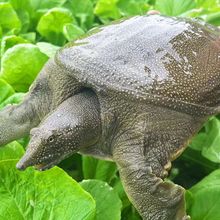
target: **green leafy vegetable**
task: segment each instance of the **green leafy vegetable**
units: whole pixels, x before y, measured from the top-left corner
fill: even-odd
[[[115,163],[107,161],[99,160],[96,159],[88,156],[83,156],[83,168],[84,178],[87,179],[96,179],[105,181],[109,183],[110,181],[114,176],[116,174],[117,168]]]
[[[1,197],[0,202],[0,218],[7,216],[7,220],[22,219],[37,219],[35,220],[48,219],[93,220],[95,213],[95,202],[90,195],[81,188],[79,184],[69,177],[64,171],[57,167],[47,171],[43,172],[34,171],[34,168],[29,168],[24,172],[18,171],[15,167],[17,160],[0,161],[0,193]]]
[[[2,79],[0,79],[0,103],[2,102],[8,97],[14,93],[14,91],[12,87],[6,82]]]
[[[196,4],[195,4],[194,0],[165,0],[167,1],[161,0],[157,0],[156,2],[155,9],[159,10],[162,13],[166,15],[173,16],[179,15],[188,10],[195,8]]]
[[[62,6],[66,1],[67,0],[29,0],[30,2],[31,7],[34,11],[35,10],[50,9],[56,7]],[[21,0],[16,0],[19,1]]]
[[[60,47],[54,45],[46,42],[40,42],[36,44],[42,53],[43,53],[49,57],[54,57],[56,53],[56,52]]]
[[[1,77],[11,85],[12,85],[15,90],[21,92],[26,92],[33,81],[45,63],[48,59],[48,57],[40,51],[38,47],[32,44],[19,44],[7,50],[4,54],[2,60],[2,65],[0,77]]]
[[[216,220],[220,219],[220,211],[219,207],[220,201],[220,170],[216,170],[206,177],[201,181],[190,189],[187,195],[188,211],[188,212],[192,218],[192,220]]]
[[[121,201],[118,196],[108,184],[102,181],[98,180],[85,180],[80,183],[80,184],[83,188],[85,190],[91,194],[95,200],[96,202],[96,220],[104,220],[102,219],[109,220],[120,220],[121,218],[121,210],[122,206]]]
[[[6,146],[0,148],[0,161],[11,159],[20,159],[24,153],[24,149],[23,146],[18,143],[18,142],[15,141],[11,143],[6,145]]]
[[[84,34],[85,33],[81,28],[76,25],[72,24],[68,24],[64,25],[63,29],[63,33],[66,38],[68,41],[72,41],[76,39],[80,36]]]
[[[35,43],[36,39],[36,33],[34,32],[27,32],[29,33],[20,34],[21,37],[27,40],[32,43]]]
[[[195,0],[197,7],[200,7],[206,10],[208,9],[209,10],[211,8],[217,8],[219,4],[219,1],[217,0]]]
[[[0,3],[0,24],[4,32],[8,32],[10,31],[12,33],[16,33],[20,30],[21,26],[21,23],[15,11],[11,5],[10,3]]]
[[[66,2],[66,7],[70,9],[73,13],[81,28],[82,28],[86,30],[92,27],[94,19],[93,9],[93,5],[91,1],[89,0],[70,0]]]
[[[9,35],[11,36],[6,36],[2,39],[1,44],[1,56],[3,55],[6,50],[16,45],[17,44],[28,43],[29,41],[19,36],[13,35]]]
[[[69,10],[62,8],[56,8],[49,10],[47,13],[42,16],[38,24],[37,29],[40,34],[47,40],[54,44],[58,45],[62,45],[65,41],[65,38],[63,34],[63,26],[68,23],[75,23],[75,21],[73,17],[71,12]]]
[[[140,1],[132,0],[119,0],[117,5],[119,9],[122,16],[127,16],[139,14],[146,14],[146,13],[149,8],[148,1],[146,0],[138,0]]]
[[[121,17],[119,9],[117,8],[117,4],[118,0],[98,0],[96,6],[93,12],[101,18],[106,19],[108,18],[113,19],[117,19]]]
[[[218,163],[220,163],[220,122],[216,117],[212,117],[205,125],[204,129],[205,131],[200,133],[196,136],[195,137],[190,145],[193,149],[200,150],[203,156],[212,161]]]
[[[3,35],[2,31],[3,33],[2,28],[0,25],[0,38],[2,38],[2,33]]]
[[[204,16],[203,14],[203,17],[205,21],[210,23],[214,25],[220,25],[220,12],[218,11],[219,12],[211,13],[209,14]]]

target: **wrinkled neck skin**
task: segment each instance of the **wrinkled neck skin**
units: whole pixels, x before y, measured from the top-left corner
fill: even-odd
[[[96,95],[92,91],[86,90],[69,98],[65,101],[46,118],[38,127],[31,130],[31,139],[26,153],[17,165],[17,168],[24,169],[29,166],[34,166],[38,169],[43,170],[50,168],[65,158],[81,149],[88,148],[97,142],[101,133],[101,127],[99,105]]]

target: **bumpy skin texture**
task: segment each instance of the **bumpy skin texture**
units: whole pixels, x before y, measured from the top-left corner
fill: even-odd
[[[0,144],[4,144],[10,141],[28,134],[30,130],[32,135],[28,150],[17,166],[20,170],[34,164],[39,169],[44,170],[54,165],[69,154],[76,152],[114,161],[117,163],[122,181],[129,198],[142,216],[144,220],[178,220],[187,219],[184,204],[184,189],[172,183],[162,181],[166,177],[172,161],[183,151],[192,135],[198,131],[208,116],[219,113],[220,73],[220,34],[218,29],[206,24],[190,20],[164,17],[157,15],[150,16],[138,16],[98,29],[93,30],[89,35],[68,45],[57,53],[55,60],[51,59],[43,69],[30,90],[24,102],[17,106],[11,106],[0,112]]]
[[[38,127],[31,130],[31,139],[25,154],[17,165],[17,168],[24,169],[29,166],[36,165],[38,169],[43,170],[50,168],[74,152],[76,152],[80,149],[86,148],[96,143],[101,131],[101,124],[99,106],[98,100],[96,96],[92,91],[85,90],[67,99],[58,106]]]

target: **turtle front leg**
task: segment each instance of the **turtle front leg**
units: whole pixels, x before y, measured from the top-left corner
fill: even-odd
[[[10,105],[6,107],[0,111],[0,146],[8,143],[12,141],[25,136],[28,135],[31,128],[36,127],[40,122],[43,117],[49,112],[50,104],[50,99],[51,93],[48,87],[48,79],[47,75],[50,70],[50,64],[47,64],[43,69],[31,87],[29,92],[27,94],[21,104],[15,105]]]
[[[189,219],[186,215],[185,211],[184,198],[184,189],[177,185],[170,182],[165,182],[153,172],[154,167],[160,167],[160,164],[152,164],[148,162],[143,154],[140,149],[144,148],[136,145],[128,147],[127,146],[115,147],[113,156],[119,168],[120,176],[126,192],[130,200],[136,208],[144,220],[184,220]]]
[[[20,105],[16,105],[8,106],[0,112],[0,145],[3,145],[8,143],[14,140],[18,139],[27,135],[31,128],[35,126],[39,123],[39,119],[33,107],[26,102],[25,102]]]
[[[17,105],[9,106],[4,109],[0,112],[0,145],[3,145],[17,139],[25,136],[29,134],[30,130],[38,125],[48,114],[50,112],[55,109],[64,101],[73,95],[80,90],[81,86],[76,80],[72,78],[70,73],[56,64],[52,58],[47,63],[43,68],[33,84],[30,89],[30,90],[21,104]]]

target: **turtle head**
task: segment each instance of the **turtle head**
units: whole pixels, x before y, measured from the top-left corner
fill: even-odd
[[[88,92],[82,92],[66,100],[40,124],[40,126],[31,130],[31,138],[25,154],[17,164],[17,169],[23,170],[30,166],[35,166],[39,170],[45,170],[50,168],[57,164],[62,160],[72,154],[97,143],[101,133],[101,126],[99,108],[98,102],[95,94]]]
[[[60,130],[50,130],[40,127],[32,129],[31,134],[31,139],[25,154],[19,162],[18,161],[17,168],[23,170],[30,166],[34,166],[37,170],[45,170],[50,168],[57,164],[62,160],[71,154],[77,152],[79,144],[77,139],[72,141],[72,134],[73,134],[70,130],[66,129]]]

